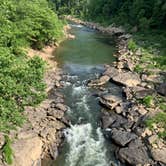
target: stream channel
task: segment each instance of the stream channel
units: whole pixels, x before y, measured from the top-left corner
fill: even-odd
[[[70,119],[71,123],[71,128],[66,129],[64,132],[65,136],[65,140],[58,157],[57,160],[46,165],[51,166],[111,166],[113,162],[115,166],[118,165],[117,161],[115,160],[113,152],[114,150],[114,145],[110,141],[105,139],[103,135],[102,130],[100,127],[101,108],[98,102],[98,98],[93,95],[93,94],[97,93],[97,90],[87,87],[88,80],[95,78],[104,70],[104,64],[110,64],[116,59],[113,55],[116,50],[114,40],[109,36],[105,34],[100,33],[88,28],[81,25],[71,24],[71,33],[77,37],[73,40],[68,40],[64,41],[56,51],[55,56],[57,61],[64,72],[63,80],[64,88],[61,90],[65,97],[66,103],[69,107],[69,111],[68,111],[66,116]],[[110,88],[112,94],[116,94],[120,91],[118,87],[112,83],[108,83],[106,86]]]

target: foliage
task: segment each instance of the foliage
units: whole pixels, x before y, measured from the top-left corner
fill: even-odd
[[[151,107],[153,104],[153,96],[146,96],[145,98],[144,96],[142,103],[143,101],[143,105],[144,103],[147,107]]]
[[[136,51],[137,47],[136,43],[132,40],[134,39],[130,39],[128,43],[128,46],[129,50],[130,50],[134,52]]]
[[[5,161],[7,164],[11,165],[13,161],[13,152],[11,146],[11,141],[9,137],[7,136],[5,136],[5,146],[4,144],[2,151],[3,149],[3,153]]]
[[[63,24],[58,18],[54,12],[50,9],[47,0],[35,0],[31,1],[25,0],[0,0],[0,25],[1,23],[0,32],[0,98],[0,131],[4,132],[8,132],[12,129],[14,129],[18,126],[22,125],[25,119],[23,115],[24,106],[35,105],[41,102],[45,97],[45,92],[44,94],[45,86],[43,80],[44,71],[45,63],[42,59],[38,57],[28,58],[25,51],[22,49],[28,46],[40,49],[45,45],[54,43],[58,41],[63,35],[62,28]]]
[[[139,65],[136,65],[134,69],[134,71],[138,73],[142,73],[143,72],[143,68]]]
[[[30,45],[36,48],[42,48],[45,44],[49,44],[53,42],[55,42],[61,38],[62,34],[62,28],[63,24],[58,19],[54,12],[50,10],[46,1],[47,0],[35,0],[31,1],[25,0],[11,0],[7,1],[5,0],[1,0],[0,7],[0,14],[3,19],[1,19],[0,44],[0,46],[13,47],[25,46],[29,44]]]
[[[86,16],[88,11],[86,10],[88,10],[87,6],[88,4],[88,0],[47,0],[52,4],[54,4],[51,6],[55,6],[52,8],[60,15],[73,15],[77,17],[78,16],[82,18]]]
[[[120,25],[124,25],[127,24],[131,26],[131,27],[136,26],[141,30],[145,30],[151,28],[162,28],[166,27],[166,4],[165,0],[132,0],[134,1],[128,0],[90,0],[90,2],[88,5],[88,18],[96,21],[99,22],[107,21],[108,24],[113,23],[113,22]]]
[[[163,131],[160,131],[158,134],[159,136],[165,139],[166,139],[166,113],[165,112],[161,112],[157,114],[153,117],[151,118],[150,118],[146,121],[146,125],[151,129],[153,129],[155,123],[159,128],[163,128]]]

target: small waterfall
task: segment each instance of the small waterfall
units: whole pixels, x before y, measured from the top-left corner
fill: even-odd
[[[66,130],[65,133],[67,141],[67,142],[69,145],[69,152],[66,159],[66,166],[109,166],[106,157],[106,149],[104,143],[104,139],[102,134],[99,128],[96,129],[96,135],[94,139],[93,135],[93,131],[92,126],[89,122],[88,124],[74,125],[69,129]]]

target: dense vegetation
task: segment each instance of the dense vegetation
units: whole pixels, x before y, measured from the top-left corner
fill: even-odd
[[[45,45],[53,43],[59,40],[63,34],[62,29],[63,25],[56,15],[53,10],[51,10],[46,0],[34,0],[30,1],[26,0],[0,0],[0,56],[0,131],[7,132],[11,129],[15,129],[19,125],[23,123],[25,119],[22,114],[24,106],[37,104],[45,97],[44,90],[45,86],[43,82],[43,78],[45,62],[44,62],[38,57],[30,58],[26,56],[25,48],[30,46],[37,49],[41,49]]]
[[[121,25],[138,26],[140,29],[152,27],[150,28],[157,28],[166,27],[166,1],[164,0],[132,0],[134,1],[128,0],[91,0],[91,2],[89,5],[89,17],[101,22],[114,23],[120,24]]]

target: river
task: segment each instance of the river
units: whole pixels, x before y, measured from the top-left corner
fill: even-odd
[[[105,34],[105,35],[80,25],[71,24],[71,33],[75,35],[76,39],[72,40],[68,40],[64,41],[56,51],[55,55],[60,67],[63,69],[64,73],[63,81],[64,87],[62,91],[65,97],[66,103],[69,107],[69,111],[68,111],[66,116],[70,119],[71,123],[71,128],[64,130],[65,140],[63,146],[60,150],[57,160],[50,163],[47,165],[54,166],[111,166],[112,163],[117,164],[113,154],[114,149],[114,145],[104,138],[102,131],[100,127],[100,120],[101,108],[98,103],[98,98],[95,97],[96,90],[93,89],[86,86],[88,80],[96,77],[99,75],[96,73],[101,73],[104,69],[104,64],[111,64],[115,59],[113,55],[115,51],[115,45],[113,39],[109,36]],[[105,86],[110,86],[112,94],[118,93],[118,87],[110,83]]]

